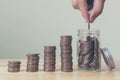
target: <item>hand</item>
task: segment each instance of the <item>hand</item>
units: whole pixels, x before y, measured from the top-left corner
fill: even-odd
[[[87,23],[89,20],[91,23],[102,13],[104,6],[104,4],[105,0],[72,0],[72,5],[74,9],[77,9],[81,11],[82,15]]]

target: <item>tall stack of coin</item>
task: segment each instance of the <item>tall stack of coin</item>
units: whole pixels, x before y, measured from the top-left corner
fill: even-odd
[[[72,36],[67,36],[69,35],[65,36],[61,36],[60,44],[61,50],[61,71],[66,72],[72,72],[73,71],[73,67],[71,66],[73,66],[72,59],[72,45],[71,47],[72,40]]]
[[[27,57],[27,70],[25,71],[30,72],[37,72],[39,69],[39,56],[38,55],[40,54],[36,53],[32,53],[34,54],[28,54]]]
[[[19,72],[20,70],[20,66],[21,62],[19,61],[8,61],[8,72]]]
[[[55,52],[56,54],[55,50],[56,52],[56,46],[45,46],[44,49],[44,71],[49,72],[55,71],[56,57]]]
[[[94,55],[93,60],[89,65],[93,68],[95,69],[99,69],[101,65],[99,60],[100,60],[99,47],[99,42],[97,38],[95,36],[94,38]]]
[[[85,40],[84,42],[84,40],[80,40],[80,46],[78,50],[79,57],[78,61],[79,65],[80,68],[84,70],[95,69],[99,69],[100,65],[99,60],[99,55],[100,57],[99,52],[99,43],[96,37],[87,36]]]

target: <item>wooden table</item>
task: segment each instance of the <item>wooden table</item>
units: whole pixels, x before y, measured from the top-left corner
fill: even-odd
[[[26,72],[26,60],[19,60],[22,62],[21,67],[21,71],[19,72],[13,73],[7,72],[7,63],[8,65],[7,61],[9,60],[0,60],[0,80],[120,80],[120,65],[119,67],[120,62],[118,60],[117,63],[117,68],[112,71],[109,71],[106,66],[103,67],[102,65],[102,69],[101,72],[85,72],[77,71],[77,67],[75,62],[74,65],[74,71],[72,72],[61,72],[60,69],[60,65],[59,61],[57,61],[58,63],[56,65],[56,71],[54,72],[44,72],[43,69],[43,61],[41,60],[39,64],[39,69],[41,69],[37,72]]]

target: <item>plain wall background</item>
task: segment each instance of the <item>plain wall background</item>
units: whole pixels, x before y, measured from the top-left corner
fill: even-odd
[[[57,48],[56,55],[57,53],[57,58],[60,58],[60,49],[59,45],[60,41],[60,36],[63,35],[72,35],[73,37],[73,44],[72,42],[73,50],[73,55],[75,59],[76,57],[76,46],[77,34],[77,30],[83,28],[87,29],[87,25],[84,21],[79,11],[73,9],[71,4],[71,0],[49,0],[51,1],[45,0],[0,0],[0,59],[11,59],[18,58],[18,59],[22,58],[26,58],[26,54],[30,53],[34,53],[36,52],[40,53],[41,57],[43,57],[43,50],[45,45],[55,45]],[[120,0],[106,0],[105,7],[102,15],[98,17],[96,21],[92,24],[91,23],[91,28],[95,28],[99,29],[101,33],[101,38],[100,36],[101,42],[101,46],[104,47],[108,47],[112,54],[115,59],[120,58],[120,48],[119,44],[120,38],[120,13],[119,6]]]

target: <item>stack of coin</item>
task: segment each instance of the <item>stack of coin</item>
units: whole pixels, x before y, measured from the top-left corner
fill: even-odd
[[[20,70],[20,66],[21,62],[19,61],[8,61],[8,72],[19,72]]]
[[[84,70],[95,69],[99,69],[100,65],[99,58],[100,57],[99,54],[99,43],[96,37],[87,36],[85,40],[80,40],[80,46],[78,50],[79,60],[78,58],[79,67]]]
[[[66,72],[72,72],[73,70],[72,56],[72,45],[71,47],[72,40],[72,36],[61,36],[60,46],[61,48],[61,71]]]
[[[56,54],[55,50],[56,52],[56,46],[45,46],[44,49],[44,71],[48,72],[52,72],[55,71],[56,57],[55,52]]]
[[[92,68],[97,69],[99,69],[101,65],[100,64],[99,60],[100,60],[99,47],[99,42],[97,38],[95,36],[94,39],[94,56],[93,61],[89,64]]]
[[[40,54],[36,53],[31,54],[31,53],[27,55],[27,70],[25,71],[30,72],[37,72],[39,70],[39,66],[38,68],[39,64],[39,56],[38,55]]]

